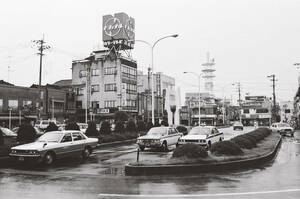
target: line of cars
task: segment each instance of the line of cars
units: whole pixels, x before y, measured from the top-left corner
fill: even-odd
[[[224,134],[215,127],[213,126],[199,126],[192,128],[188,134],[184,135],[177,130],[176,128],[172,127],[157,127],[151,128],[147,134],[143,136],[137,137],[137,143],[141,151],[144,151],[145,148],[160,148],[164,150],[164,151],[168,151],[169,146],[175,145],[177,147],[181,145],[187,144],[189,143],[198,144],[208,149],[210,148],[213,143],[218,142],[224,140]]]

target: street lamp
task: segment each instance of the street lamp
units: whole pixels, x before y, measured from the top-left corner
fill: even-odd
[[[151,84],[152,84],[151,86],[152,88],[151,87],[152,103],[152,120],[153,126],[155,122],[154,113],[154,99],[155,101],[154,94],[154,75],[153,71],[154,67],[154,55],[153,57],[154,48],[157,44],[160,41],[164,39],[173,37],[174,38],[178,37],[178,34],[174,34],[172,35],[171,35],[163,37],[160,38],[153,43],[153,45],[152,46],[149,42],[142,40],[135,40],[133,41],[140,42],[147,44],[150,47],[151,51],[151,69],[152,67]]]
[[[8,108],[9,112],[9,129],[11,129],[11,116],[12,108],[10,107]]]
[[[199,124],[198,124],[200,127],[201,123],[201,111],[200,113],[201,109],[201,101],[200,86],[200,79],[202,74],[203,73],[199,74],[192,72],[185,72],[187,71],[183,72],[185,74],[190,73],[196,76],[197,78],[198,76],[198,92],[199,100],[198,98],[199,102],[199,107],[198,105],[199,111]]]

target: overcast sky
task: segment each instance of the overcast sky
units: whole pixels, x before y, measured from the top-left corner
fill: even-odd
[[[247,93],[254,95],[265,95],[271,97],[272,92],[271,83],[266,76],[274,73],[277,78],[277,96],[279,100],[292,100],[297,88],[297,69],[293,64],[300,61],[300,0],[294,0],[168,0],[104,0],[67,1],[61,0],[18,0],[2,0],[0,10],[0,79],[8,80],[8,66],[11,66],[9,80],[16,85],[27,86],[38,82],[39,64],[36,47],[30,41],[40,39],[45,33],[45,40],[53,48],[45,54],[42,83],[52,83],[61,79],[71,78],[71,60],[85,58],[92,50],[102,49],[102,15],[124,12],[136,19],[136,38],[152,42],[161,37],[171,34],[179,34],[178,38],[170,38],[163,41],[156,46],[154,54],[154,72],[162,72],[176,78],[176,83],[181,89],[182,99],[185,92],[197,91],[197,78],[191,75],[183,75],[183,71],[201,72],[201,64],[206,61],[206,52],[210,52],[211,57],[215,57],[216,67],[215,90],[217,96],[222,97],[222,86],[226,85],[225,90],[226,97],[236,99],[237,95],[236,88],[229,85],[235,82],[241,82],[242,88],[242,97]],[[137,43],[133,51],[133,56],[137,61],[140,69],[145,71],[150,64],[150,52],[148,47],[141,43]]]

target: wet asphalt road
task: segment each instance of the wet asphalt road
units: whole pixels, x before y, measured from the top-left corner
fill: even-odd
[[[300,198],[300,132],[295,132],[295,138],[285,137],[278,154],[274,161],[248,169],[232,171],[189,175],[166,176],[125,176],[123,170],[125,164],[136,160],[136,145],[119,146],[102,148],[96,150],[94,155],[88,161],[83,162],[78,158],[73,158],[66,161],[59,161],[54,165],[50,167],[36,167],[14,164],[7,167],[0,168],[0,198],[102,198],[267,198]],[[140,160],[165,158],[171,156],[172,152],[163,152],[147,150],[140,155]],[[235,135],[252,130],[247,128],[242,132],[237,131],[233,132],[231,128],[223,129],[226,140]]]

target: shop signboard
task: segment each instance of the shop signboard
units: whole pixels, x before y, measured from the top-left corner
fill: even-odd
[[[122,13],[116,13],[113,15],[104,15],[103,17],[102,32],[102,39],[104,43],[104,46],[108,46],[116,44],[128,45],[127,46],[131,47],[132,44],[134,44],[135,36],[135,22],[134,18],[130,17],[125,13],[121,12]]]

